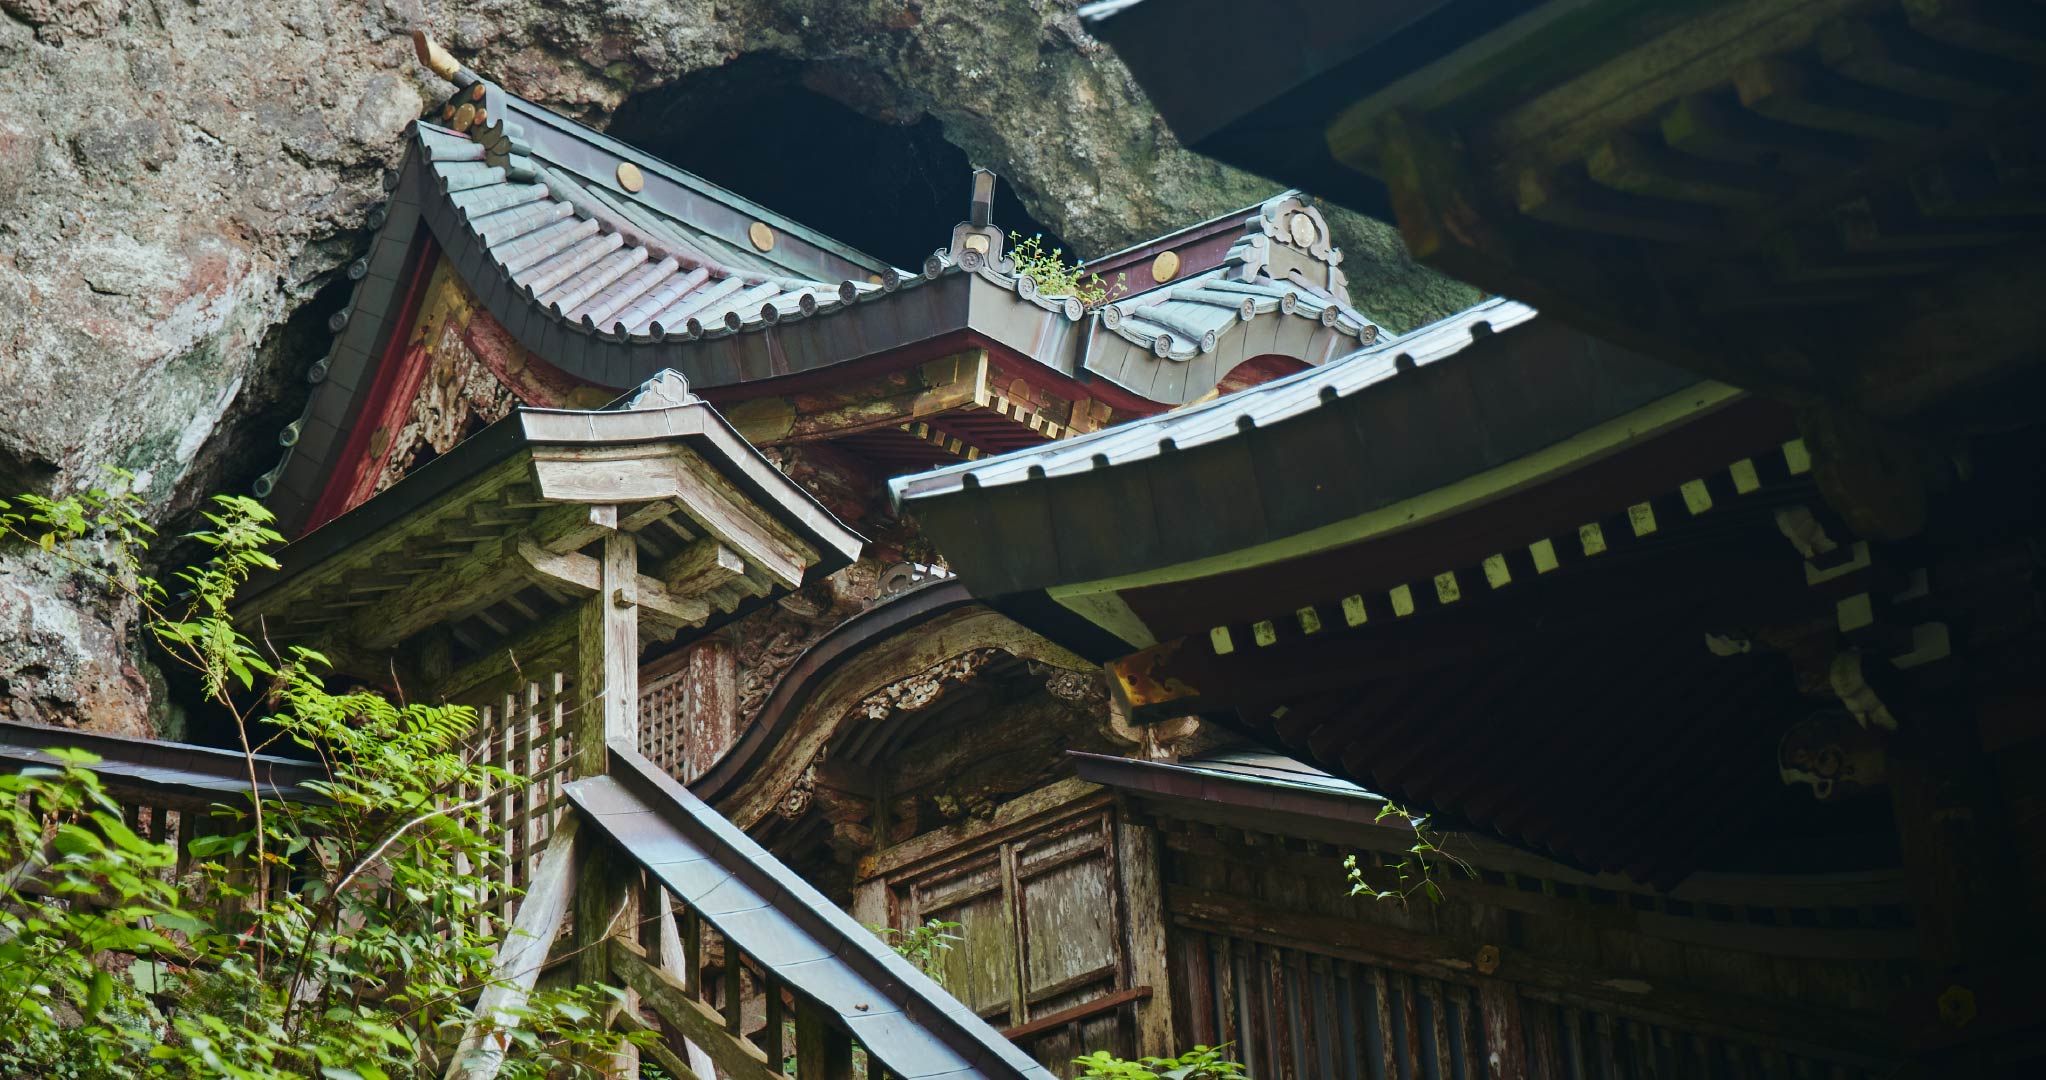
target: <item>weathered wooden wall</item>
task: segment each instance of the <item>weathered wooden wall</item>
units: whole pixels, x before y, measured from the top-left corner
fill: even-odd
[[[1184,1043],[1232,1041],[1256,1077],[1428,1078],[1847,1077],[1887,1075],[1879,1012],[1908,976],[1908,940],[1872,924],[1897,917],[1877,910],[1830,912],[1837,929],[1806,925],[1808,913],[1782,909],[1782,927],[1736,924],[1717,911],[1484,869],[1477,880],[1446,875],[1439,906],[1418,897],[1408,906],[1348,896],[1340,849],[1328,844],[1195,823],[1165,821],[1162,878],[1169,923],[1174,1017]]]
[[[945,982],[953,994],[1061,1076],[1073,1074],[1072,1058],[1102,1048],[1126,1055],[1163,1052],[1166,1042],[1152,1027],[1166,1020],[1161,916],[1146,863],[1132,863],[1130,824],[1111,798],[1092,785],[1065,779],[1004,804],[987,818],[957,823],[864,859],[855,909],[862,917],[906,928],[934,919],[959,923],[961,940],[941,961]]]

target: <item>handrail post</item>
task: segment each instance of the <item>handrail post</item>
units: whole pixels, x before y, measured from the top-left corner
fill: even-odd
[[[852,1064],[852,1046],[850,1036],[836,1027],[829,1018],[829,1014],[814,1003],[798,997],[796,1024],[798,1074],[799,1080],[852,1080],[854,1074]]]

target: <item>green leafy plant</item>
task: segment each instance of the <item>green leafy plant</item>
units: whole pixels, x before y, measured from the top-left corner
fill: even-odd
[[[193,865],[175,882],[176,850],[144,838],[94,774],[89,755],[55,753],[57,765],[0,776],[0,1074],[15,1076],[376,1080],[441,1074],[462,1032],[477,1020],[471,1003],[492,977],[498,918],[513,892],[505,880],[506,836],[485,810],[525,779],[477,761],[475,712],[465,707],[393,702],[372,691],[330,692],[318,674],[326,660],[311,650],[262,651],[231,622],[232,595],[251,573],[277,565],[264,549],[280,540],[265,509],[248,498],[215,498],[197,539],[213,557],[176,575],[184,590],[174,605],[141,567],[149,532],[137,500],[117,487],[60,500],[28,495],[0,506],[0,531],[95,577],[140,605],[164,654],[196,671],[209,698],[233,715],[249,765],[249,795],[180,817]],[[635,1038],[591,1021],[622,1004],[621,991],[585,986],[535,993],[509,1024],[485,1035],[509,1051],[504,1076],[597,1076]],[[286,739],[324,767],[311,801],[283,801],[257,785],[254,753]]]
[[[1118,273],[1113,282],[1104,282],[1100,276],[1085,269],[1084,260],[1069,264],[1064,260],[1062,247],[1045,250],[1041,233],[1025,237],[1011,231],[1008,253],[1017,275],[1031,277],[1040,295],[1049,297],[1072,296],[1091,309],[1127,291],[1127,274]]]
[[[1239,1080],[1247,1075],[1242,1065],[1226,1057],[1225,1053],[1232,1044],[1225,1043],[1214,1047],[1199,1045],[1174,1058],[1145,1057],[1132,1061],[1119,1058],[1104,1050],[1074,1059],[1074,1064],[1086,1067],[1080,1076],[1086,1080]]]
[[[1442,891],[1436,879],[1445,864],[1459,870],[1468,878],[1476,875],[1467,862],[1443,849],[1426,815],[1415,814],[1389,801],[1382,805],[1374,820],[1379,823],[1393,817],[1404,819],[1413,832],[1414,842],[1396,863],[1388,866],[1393,878],[1388,887],[1382,888],[1367,878],[1365,869],[1355,854],[1345,856],[1344,865],[1352,896],[1363,896],[1405,907],[1417,892],[1438,905],[1443,900]]]
[[[896,952],[941,986],[945,983],[943,971],[943,955],[951,950],[956,942],[964,939],[952,932],[960,928],[960,923],[930,919],[919,926],[904,930],[872,924],[867,928],[876,934]]]

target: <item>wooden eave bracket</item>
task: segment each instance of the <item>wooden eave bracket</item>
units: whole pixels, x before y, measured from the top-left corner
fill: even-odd
[[[790,590],[801,585],[806,567],[818,561],[818,554],[786,528],[758,514],[754,503],[699,456],[673,444],[654,443],[624,446],[535,446],[534,466],[543,498],[568,503],[619,505],[637,503],[660,507],[658,515],[679,511],[700,533],[708,535],[766,572],[774,583]]]
[[[596,592],[601,587],[602,569],[598,559],[576,552],[556,553],[526,537],[520,537],[515,543],[520,573],[536,583],[556,586],[585,594]],[[695,596],[678,595],[660,580],[642,574],[634,576],[635,593],[617,598],[622,607],[636,603],[651,615],[678,626],[699,624],[709,618],[710,604]]]

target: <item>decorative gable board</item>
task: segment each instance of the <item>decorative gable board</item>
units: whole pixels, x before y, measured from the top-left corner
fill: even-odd
[[[389,339],[372,385],[362,395],[362,405],[306,526],[306,532],[358,505],[510,412],[517,405],[544,407],[585,407],[607,401],[613,391],[584,384],[542,361],[513,340],[477,300],[477,295],[445,255],[435,255],[430,269],[420,269],[423,281],[406,290],[417,298]]]

